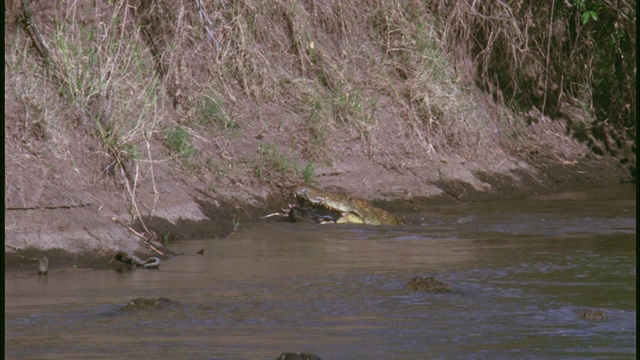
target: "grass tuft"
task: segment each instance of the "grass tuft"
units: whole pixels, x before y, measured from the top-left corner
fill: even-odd
[[[300,163],[289,156],[281,152],[279,145],[269,143],[265,144],[261,144],[258,151],[259,155],[254,167],[255,176],[259,179],[279,186],[297,183],[302,181],[311,182],[314,168],[311,163],[306,164],[302,169]]]
[[[197,115],[200,121],[200,124],[206,127],[211,127],[215,129],[226,130],[238,129],[239,125],[225,110],[222,101],[217,98],[204,95],[197,104]]]
[[[167,147],[178,157],[182,159],[186,159],[197,152],[196,148],[191,145],[189,133],[182,127],[178,125],[172,127],[168,127],[165,131],[165,135],[164,140]]]

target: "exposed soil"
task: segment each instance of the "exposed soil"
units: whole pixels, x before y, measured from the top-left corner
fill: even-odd
[[[126,201],[122,193],[109,177],[98,181],[85,170],[81,171],[62,159],[22,154],[29,162],[18,163],[13,155],[6,157],[5,261],[7,265],[35,266],[37,258],[45,254],[51,259],[52,267],[70,265],[105,267],[115,252],[124,251],[153,254],[137,236],[113,221],[114,217],[127,222]],[[463,201],[479,201],[553,192],[568,188],[591,186],[604,186],[630,180],[627,169],[614,162],[593,155],[569,164],[540,160],[537,166],[529,165],[509,170],[488,171],[480,168],[476,162],[456,158],[412,165],[410,170],[394,165],[408,160],[406,156],[390,157],[384,165],[364,156],[342,162],[332,169],[318,169],[316,184],[320,186],[339,189],[375,201],[378,206],[399,212],[415,203],[430,204]],[[261,216],[285,207],[291,199],[276,188],[270,192],[263,187],[257,187],[256,196],[250,197],[251,185],[239,183],[219,189],[217,193],[209,192],[203,182],[193,178],[181,178],[181,173],[169,165],[155,167],[155,185],[159,195],[151,216],[143,218],[147,227],[156,239],[180,240],[206,237],[215,238],[225,237],[233,231],[236,224],[259,220]],[[151,184],[142,182],[138,191],[140,204],[151,207],[154,202]],[[236,191],[246,197],[245,201],[226,195]],[[496,160],[491,165],[495,168],[501,164]],[[170,250],[161,248],[162,253],[171,254]],[[413,154],[415,162],[420,154]],[[139,224],[136,229],[145,231]]]
[[[5,258],[7,266],[32,266],[35,272],[38,258],[45,253],[52,266],[106,266],[116,252],[121,251],[158,256],[172,253],[161,245],[166,240],[226,237],[239,226],[286,206],[288,200],[287,187],[301,180],[300,173],[274,169],[278,165],[264,163],[266,148],[276,149],[283,159],[314,164],[313,183],[321,188],[336,188],[372,201],[384,208],[400,211],[411,202],[430,203],[480,201],[552,192],[567,188],[607,185],[631,180],[630,165],[608,154],[597,154],[586,144],[574,139],[563,122],[540,115],[517,136],[497,125],[509,111],[476,88],[468,88],[460,94],[475,106],[466,115],[486,122],[482,140],[474,141],[474,134],[447,139],[444,133],[414,130],[415,123],[397,121],[407,117],[411,110],[410,101],[389,91],[364,87],[366,93],[377,98],[371,127],[362,133],[334,122],[322,129],[323,143],[315,148],[309,145],[318,135],[309,126],[309,112],[300,110],[294,99],[283,94],[264,100],[243,90],[240,84],[230,90],[227,113],[237,127],[231,133],[207,132],[194,125],[190,129],[197,156],[181,162],[167,147],[160,129],[153,131],[149,142],[139,144],[146,156],[139,161],[129,159],[113,163],[113,156],[75,109],[64,107],[55,110],[57,118],[69,120],[63,126],[47,120],[46,102],[34,102],[9,88],[23,83],[24,74],[5,65]],[[24,47],[26,55],[35,59],[39,56],[20,19],[23,15],[18,0],[7,5],[5,32],[6,55],[17,48]],[[171,105],[179,92],[185,98],[197,95],[199,89],[188,84],[176,91],[167,81],[163,107],[167,124],[179,124],[190,112]],[[206,68],[209,58],[195,57],[184,69],[197,84],[209,81],[209,75],[197,73]],[[44,33],[54,28],[59,9],[38,4],[37,15]],[[57,97],[55,84],[47,89],[40,89],[42,98]],[[325,41],[339,43],[339,35],[327,31]],[[78,12],[84,11],[90,19],[95,9],[79,6]],[[150,243],[126,228],[125,223],[146,236]],[[429,135],[439,139],[426,142]],[[290,65],[282,58],[283,69]],[[372,47],[371,54],[381,51]]]

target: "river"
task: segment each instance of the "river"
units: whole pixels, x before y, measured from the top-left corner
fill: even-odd
[[[11,359],[273,359],[283,352],[310,352],[324,359],[532,359],[552,358],[581,359],[636,358],[636,187],[627,184],[617,187],[580,190],[494,202],[439,205],[415,204],[406,209],[407,226],[326,225],[266,221],[244,224],[229,238],[179,241],[168,246],[180,254],[162,263],[159,270],[91,269],[53,266],[47,277],[33,271],[5,270],[5,358]],[[181,304],[147,311],[121,311],[122,307],[135,297],[167,297]],[[451,286],[450,294],[406,290],[406,285],[413,276],[432,277]],[[585,310],[602,311],[607,318],[592,321],[579,315]]]

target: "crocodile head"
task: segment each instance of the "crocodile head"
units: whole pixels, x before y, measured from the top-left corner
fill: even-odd
[[[306,184],[295,185],[292,191],[295,197],[299,199],[301,206],[321,207],[329,211],[339,214],[334,222],[339,223],[348,223],[378,225],[394,225],[402,223],[402,220],[394,215],[383,210],[375,207],[366,200],[337,193],[325,191]]]
[[[300,184],[295,186],[292,190],[294,197],[298,198],[299,207],[299,211],[321,223],[328,223],[345,222],[344,218],[349,215],[347,210],[334,195],[340,195],[329,193],[309,185]]]

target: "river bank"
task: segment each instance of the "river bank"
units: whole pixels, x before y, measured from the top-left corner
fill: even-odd
[[[225,237],[247,223],[287,205],[289,186],[305,180],[323,188],[336,188],[401,212],[406,204],[479,201],[553,192],[573,187],[600,186],[635,180],[635,140],[624,131],[597,123],[585,99],[557,103],[555,112],[538,110],[542,96],[517,108],[505,106],[500,89],[486,90],[472,53],[454,57],[441,38],[443,21],[433,9],[376,2],[367,11],[351,6],[320,7],[285,0],[273,8],[253,1],[238,2],[227,8],[213,4],[210,9],[194,8],[192,3],[162,1],[149,5],[143,2],[132,8],[118,4],[77,1],[58,6],[50,3],[8,2],[5,29],[5,255],[8,264],[31,266],[44,253],[55,263],[104,267],[117,251],[163,256],[172,254],[164,245],[182,239]],[[221,24],[215,39],[203,20],[206,13]]]

